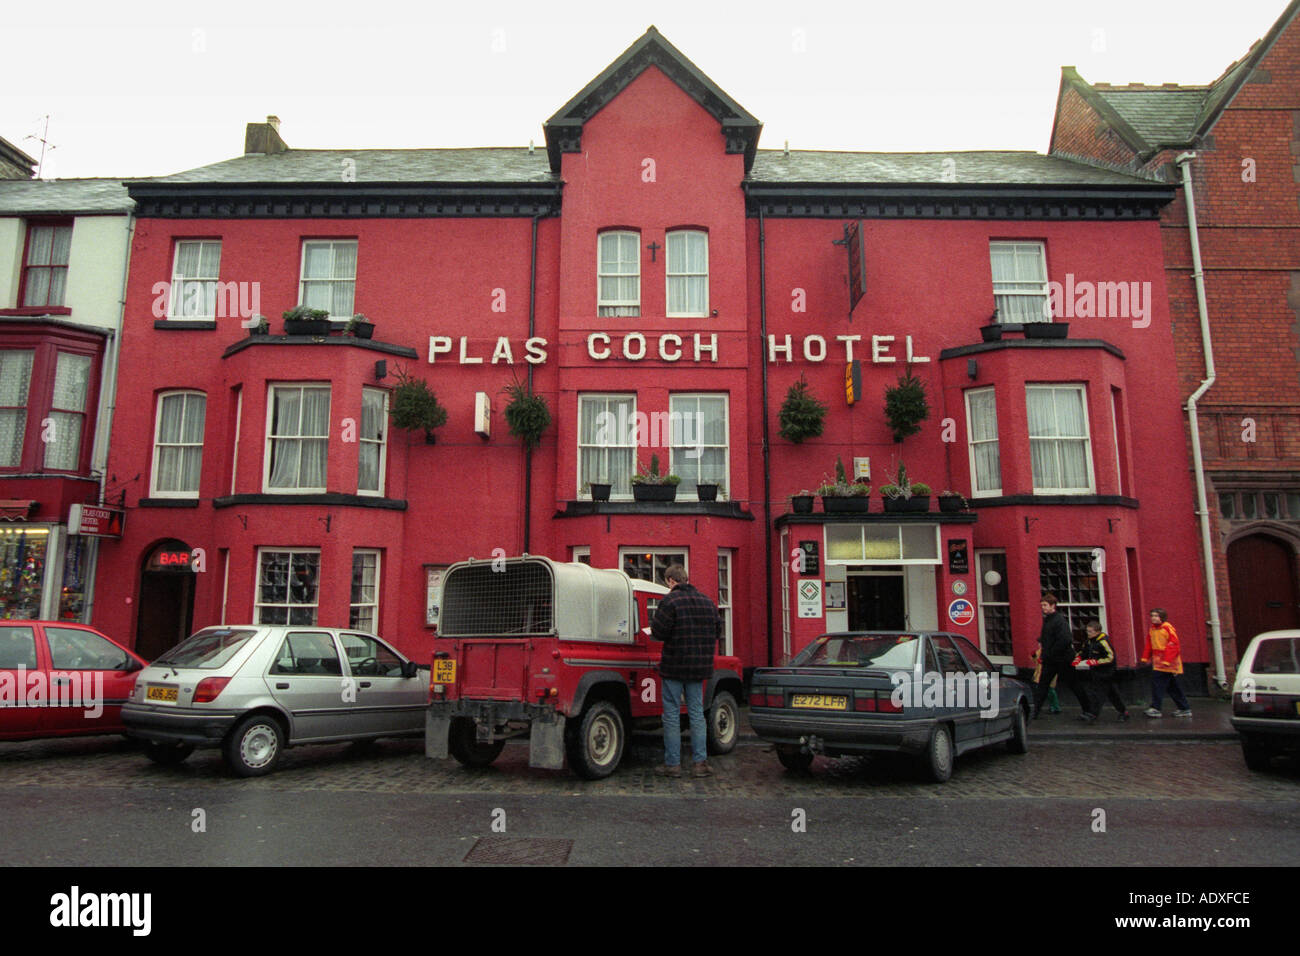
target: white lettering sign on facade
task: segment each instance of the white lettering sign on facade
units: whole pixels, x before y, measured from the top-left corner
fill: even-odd
[[[893,342],[895,337],[891,335],[872,335],[872,360],[873,364],[886,364],[896,362],[896,357],[888,355],[888,343]]]
[[[659,344],[659,355],[662,360],[667,361],[676,361],[680,359],[681,355],[681,337],[674,334],[666,334],[660,337]],[[666,347],[671,342],[675,347],[675,349],[670,355]]]
[[[826,355],[826,341],[821,335],[810,335],[805,337],[803,344],[803,353],[806,360],[810,362],[820,362],[824,360]]]
[[[608,359],[611,354],[609,347],[610,337],[607,333],[591,333],[587,339],[587,348],[589,357],[596,360],[601,360]],[[599,353],[594,346],[597,341],[602,342],[605,346]]]
[[[845,361],[851,363],[854,359],[854,343],[860,341],[863,336],[855,334],[853,335],[837,335],[836,340],[844,343],[846,348]]]

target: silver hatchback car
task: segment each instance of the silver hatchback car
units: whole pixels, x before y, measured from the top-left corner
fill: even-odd
[[[148,757],[161,764],[179,764],[197,747],[221,747],[227,764],[237,776],[256,776],[272,772],[286,746],[423,734],[428,694],[428,669],[408,660],[374,635],[351,630],[301,625],[212,626],[199,631],[141,671],[130,698],[121,709],[127,735],[142,740]]]

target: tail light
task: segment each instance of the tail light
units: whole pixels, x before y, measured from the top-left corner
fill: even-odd
[[[854,710],[860,712],[877,712],[877,698],[873,691],[860,692],[855,698]]]
[[[783,695],[779,693],[771,694],[751,693],[750,698],[750,707],[779,707],[783,706]]]
[[[193,703],[205,703],[215,700],[232,678],[226,677],[208,677],[199,682],[195,689],[193,697]]]
[[[1238,716],[1257,717],[1277,717],[1298,716],[1296,708],[1296,698],[1287,695],[1265,694],[1255,694],[1253,701],[1246,702],[1241,694],[1233,694],[1233,713]]]
[[[877,712],[882,713],[892,713],[899,714],[903,713],[904,709],[901,704],[896,704],[892,699],[892,693],[887,693],[882,691],[878,693],[876,698],[877,706]]]

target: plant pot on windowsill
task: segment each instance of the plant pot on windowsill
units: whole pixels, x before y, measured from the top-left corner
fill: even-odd
[[[910,513],[928,513],[930,509],[930,495],[914,495],[905,500],[906,507],[904,511]]]
[[[823,512],[827,514],[864,514],[870,511],[870,497],[859,495],[852,496],[822,495]]]
[[[673,484],[653,484],[642,482],[636,482],[632,486],[634,500],[640,502],[654,501],[661,502],[671,502],[676,500],[677,485]]]
[[[707,501],[717,501],[719,486],[715,483],[698,483],[696,487],[697,495],[698,500],[702,502]]]
[[[367,340],[372,339],[375,326],[374,323],[362,321],[349,324],[348,331],[354,337]]]
[[[988,343],[996,342],[1001,340],[1003,331],[1003,327],[998,324],[990,324],[980,328],[981,337],[983,342]]]
[[[284,327],[287,335],[304,335],[321,336],[328,335],[331,329],[328,310],[315,309],[300,305],[283,313]]]
[[[591,482],[588,486],[592,501],[597,502],[606,502],[610,500],[612,485],[611,483],[607,483]]]
[[[939,511],[942,513],[961,513],[965,508],[967,503],[964,497],[959,494],[941,494],[938,498]]]
[[[908,499],[900,497],[887,497],[883,498],[883,508],[884,512],[894,514],[905,513],[909,510],[908,503]]]
[[[792,495],[791,498],[792,514],[813,514],[815,496],[810,494]]]
[[[1069,322],[1039,322],[1024,325],[1024,332],[1026,339],[1063,339],[1068,337]]]

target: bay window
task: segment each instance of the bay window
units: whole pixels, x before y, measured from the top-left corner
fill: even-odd
[[[970,464],[972,497],[988,496],[1001,494],[1000,448],[994,388],[971,389],[965,393],[967,414],[968,451]]]
[[[1035,493],[1070,494],[1091,493],[1094,488],[1088,424],[1083,386],[1027,386],[1026,393],[1033,485]]]
[[[268,408],[267,449],[264,482],[266,492],[283,491],[302,493],[324,492],[326,488],[326,475],[330,402],[330,390],[328,386],[271,385]]]

